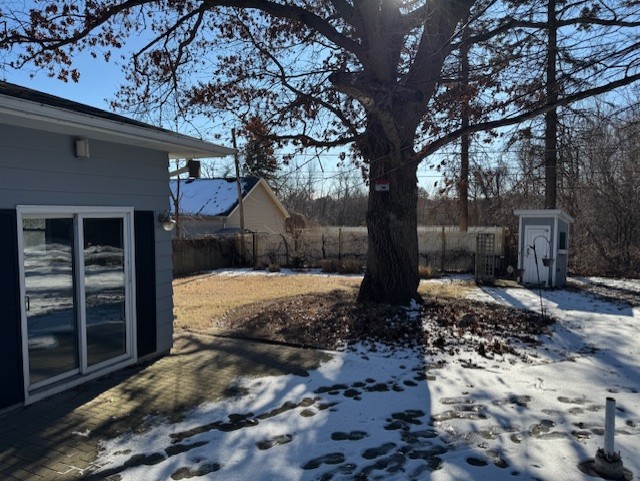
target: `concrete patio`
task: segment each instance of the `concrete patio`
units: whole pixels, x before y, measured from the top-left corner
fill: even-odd
[[[237,394],[233,382],[240,377],[254,377],[289,373],[302,375],[318,366],[327,355],[318,351],[301,349],[272,344],[189,333],[177,334],[171,355],[144,365],[132,367],[0,417],[0,478],[7,481],[106,479],[92,474],[100,468],[95,462],[101,440],[109,439],[129,430],[140,431],[152,426],[154,416],[179,420],[187,409],[206,402]]]

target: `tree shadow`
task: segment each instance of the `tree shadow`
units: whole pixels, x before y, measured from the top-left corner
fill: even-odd
[[[172,356],[122,371],[6,416],[0,422],[0,448],[3,475],[10,479],[25,471],[46,473],[42,459],[49,459],[64,479],[117,479],[119,475],[142,473],[149,479],[181,479],[211,475],[223,480],[230,471],[237,479],[364,480],[429,480],[438,471],[437,479],[542,479],[542,453],[557,445],[558,456],[569,455],[567,471],[572,473],[576,463],[595,454],[594,443],[601,441],[601,423],[594,421],[602,407],[595,397],[604,394],[579,391],[570,386],[546,386],[542,379],[550,365],[562,363],[567,376],[591,380],[590,386],[606,386],[626,392],[639,382],[631,361],[590,348],[584,333],[573,329],[579,318],[555,326],[557,352],[541,356],[536,364],[478,370],[456,364],[434,365],[421,349],[405,350],[372,344],[354,354],[323,353],[268,344],[189,334],[177,336]],[[102,454],[111,454],[96,461],[100,442],[128,433]],[[617,365],[624,367],[625,377],[616,385],[609,372]],[[594,370],[587,360],[602,353],[602,369]],[[619,337],[603,336],[604,345],[620,345]],[[520,368],[521,377],[504,374]],[[631,410],[625,420],[633,421]],[[583,479],[576,469],[575,479]],[[638,429],[627,427],[633,435]]]
[[[422,351],[397,349],[371,345],[367,351],[336,353],[320,367],[302,376],[296,374],[243,381],[238,384],[240,395],[231,400],[205,404],[190,412],[184,422],[170,423],[148,433],[148,437],[132,451],[115,458],[113,465],[95,476],[119,474],[126,470],[133,474],[143,471],[152,479],[165,479],[195,470],[201,465],[217,466],[221,478],[269,480],[278,479],[370,479],[400,475],[405,479],[428,479],[428,473],[442,465],[438,455],[444,450],[434,439],[438,434],[428,427],[430,416],[429,394]],[[175,456],[168,453],[175,445],[190,446]],[[151,449],[151,441],[161,439],[162,449]],[[125,442],[118,450],[130,449]],[[155,465],[159,455],[164,458]]]
[[[559,392],[550,392],[535,386],[517,386],[504,380],[501,373],[487,370],[480,371],[458,367],[449,368],[442,374],[450,380],[455,379],[460,388],[460,395],[439,399],[440,407],[434,400],[434,409],[443,409],[434,415],[438,428],[443,434],[444,441],[454,448],[444,458],[444,469],[450,469],[451,474],[447,479],[535,480],[546,479],[584,479],[577,467],[577,463],[596,453],[584,441],[596,436],[592,431],[582,430],[575,426],[579,416],[573,408],[580,406],[592,408],[583,398],[570,399]],[[562,471],[554,471],[554,467],[561,465]],[[597,427],[591,425],[587,428],[597,431]]]
[[[540,380],[541,386],[545,379],[556,378],[556,393],[549,401],[549,407],[541,411],[547,413],[555,425],[565,426],[566,434],[570,433],[571,449],[575,454],[574,460],[580,461],[594,456],[597,448],[603,446],[604,422],[604,405],[606,397],[615,396],[619,401],[616,417],[625,424],[616,431],[623,435],[620,440],[628,447],[631,443],[627,436],[640,434],[637,428],[637,403],[634,398],[640,390],[640,365],[635,334],[637,330],[637,315],[632,308],[593,297],[589,292],[555,290],[542,292],[546,313],[558,321],[552,326],[553,334],[543,345],[538,357],[526,371],[527,376]],[[482,290],[500,302],[521,308],[540,311],[535,292],[520,289],[508,289],[486,288]]]
[[[542,462],[538,452],[539,443],[570,442],[577,458],[583,459],[588,451],[578,443],[574,447],[568,419],[560,413],[531,413],[528,405],[532,399],[504,383],[499,374],[478,375],[478,371],[460,366],[433,368],[425,364],[423,350],[406,351],[390,350],[373,345],[357,353],[339,354],[306,376],[291,375],[257,379],[239,384],[243,393],[233,400],[203,405],[190,412],[188,418],[142,434],[143,439],[135,443],[124,437],[122,444],[109,447],[124,454],[110,458],[112,464],[96,476],[127,474],[135,476],[143,472],[152,479],[179,479],[213,471],[220,478],[267,480],[277,479],[314,480],[429,480],[435,471],[443,471],[446,479],[539,479],[537,463]],[[444,396],[436,388],[440,377],[448,377],[460,390],[460,396]],[[523,445],[516,459],[506,444]],[[514,425],[514,419],[520,419],[522,424]]]
[[[237,379],[242,376],[257,376],[293,373],[304,376],[328,355],[307,350],[281,348],[255,343],[225,340],[193,335],[187,335],[176,338],[176,348],[171,355],[112,373],[29,406],[7,413],[0,418],[0,476],[4,479],[22,479],[26,472],[45,479],[79,479],[96,469],[95,459],[100,449],[99,442],[130,432],[138,433],[148,431],[159,419],[180,420],[189,409],[207,401],[213,401],[232,395],[238,395]]]
[[[628,304],[634,307],[640,306],[640,281],[636,280],[621,280],[623,281],[597,278],[574,277],[569,279],[569,286],[570,288],[588,292],[611,303],[623,305]]]
[[[495,287],[483,287],[482,291],[495,300],[520,309],[525,309],[540,312],[542,298],[542,307],[546,313],[551,314],[555,311],[561,311],[565,313],[569,311],[579,311],[589,313],[634,317],[634,308],[626,302],[622,302],[618,299],[613,300],[578,290],[556,289],[543,289],[539,291],[535,289],[517,288],[512,289]]]

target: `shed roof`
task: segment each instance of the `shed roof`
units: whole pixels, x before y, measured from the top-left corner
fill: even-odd
[[[202,158],[226,156],[234,153],[234,149],[229,148],[157,127],[93,107],[65,99],[4,81],[0,81],[0,123],[23,126],[52,132],[69,134],[84,138],[113,141],[128,145],[134,145],[167,152],[170,158]]]
[[[565,222],[569,223],[573,223],[574,219],[567,213],[561,209],[516,209],[513,214],[522,218],[557,218]]]

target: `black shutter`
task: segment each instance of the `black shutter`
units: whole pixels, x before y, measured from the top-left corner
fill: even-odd
[[[23,402],[24,397],[21,327],[17,231],[16,210],[0,210],[0,370],[1,374],[0,381],[0,409],[6,407]]]
[[[136,305],[137,325],[137,356],[141,357],[155,352],[157,348],[156,289],[156,268],[155,245],[155,216],[153,211],[135,211],[134,216],[135,240]]]

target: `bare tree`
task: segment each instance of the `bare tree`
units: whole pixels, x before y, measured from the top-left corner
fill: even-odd
[[[186,112],[217,117],[221,109],[245,121],[257,112],[274,127],[273,137],[302,149],[351,145],[354,158],[365,163],[370,176],[367,221],[369,236],[368,262],[358,300],[404,304],[420,299],[416,221],[418,163],[464,134],[514,125],[553,109],[640,80],[637,51],[640,4],[625,0],[571,1],[557,22],[557,28],[572,29],[583,44],[574,46],[582,61],[573,68],[573,82],[555,99],[548,98],[544,83],[533,67],[543,64],[544,50],[532,49],[533,40],[548,29],[547,19],[537,13],[537,2],[498,0],[285,0],[93,0],[82,4],[69,0],[42,0],[35,10],[18,10],[12,4],[0,6],[4,29],[0,35],[0,48],[17,55],[11,65],[20,68],[30,62],[60,78],[78,80],[80,73],[73,68],[73,54],[81,48],[107,59],[133,35],[149,36],[149,42],[133,54],[128,85],[121,90],[120,105],[143,106],[151,110],[177,104]],[[460,99],[450,95],[450,85],[460,83],[450,55],[461,47],[461,27],[466,21],[474,31],[468,41],[478,48],[471,70],[482,96],[476,121],[462,128],[449,113],[459,110]]]
[[[585,274],[637,276],[640,271],[640,212],[637,207],[640,203],[640,169],[637,164],[640,153],[640,111],[636,103],[620,112],[611,107],[601,106],[589,110],[587,115],[576,115],[572,123],[564,128],[560,137],[562,154],[564,158],[560,197],[575,219],[572,263],[574,269]]]
[[[471,133],[465,133],[461,136],[460,175],[460,179],[458,183],[458,187],[460,208],[460,216],[459,227],[462,232],[467,232],[469,224],[469,169]],[[461,126],[462,130],[468,130],[470,123],[470,103],[469,80],[470,82],[469,47],[470,29],[467,20],[467,24],[463,26],[462,37],[460,51],[460,65],[461,87],[463,98],[461,108]]]

